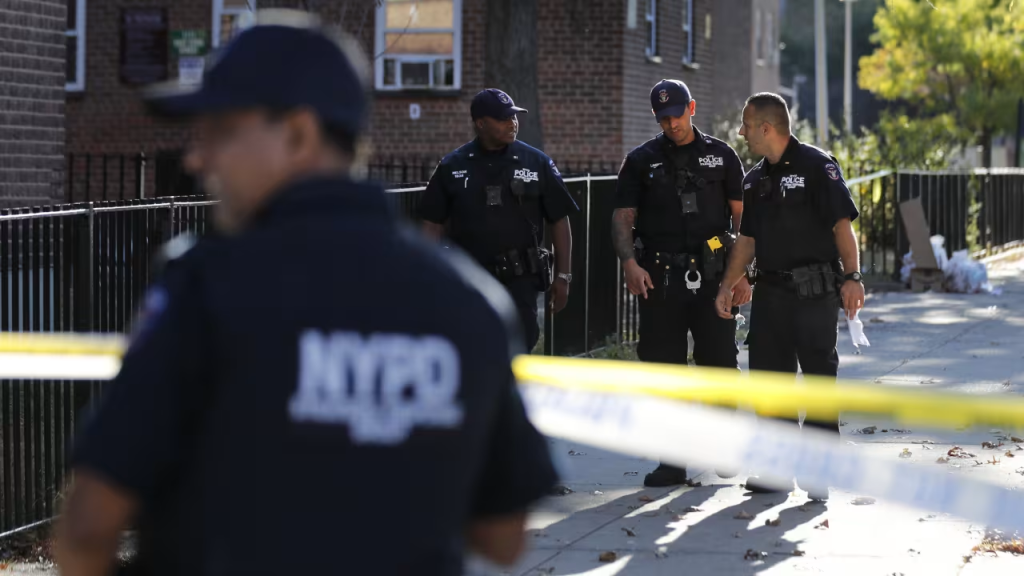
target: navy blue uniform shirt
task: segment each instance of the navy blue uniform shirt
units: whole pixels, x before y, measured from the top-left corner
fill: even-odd
[[[637,147],[627,154],[620,168],[614,208],[637,208],[636,231],[647,250],[677,253],[699,251],[706,240],[732,229],[729,200],[742,201],[743,166],[736,152],[722,140],[703,134],[694,126],[694,141],[679,147],[662,133]],[[671,158],[680,154],[688,156],[689,161],[687,166],[704,184],[703,189],[693,185],[686,191],[695,191],[699,213],[684,216]]]
[[[744,209],[741,226],[741,234],[755,239],[755,254],[758,269],[769,271],[787,271],[810,264],[823,264],[838,261],[839,255],[833,229],[837,221],[844,218],[855,220],[859,213],[844,179],[837,160],[822,149],[801,142],[792,135],[790,141],[777,164],[771,165],[763,158],[744,178]]]
[[[490,265],[499,254],[512,249],[525,250],[530,248],[543,237],[543,221],[555,223],[578,209],[553,161],[542,152],[518,140],[500,151],[485,151],[477,141],[473,140],[444,157],[436,168],[421,199],[420,215],[423,220],[441,224],[451,221],[450,238],[484,265]],[[521,206],[513,194],[512,181],[521,181],[523,193]],[[486,192],[487,186],[500,186],[500,202]]]
[[[445,575],[462,573],[463,532],[472,519],[519,512],[545,494],[557,480],[544,439],[528,421],[510,369],[510,354],[522,348],[514,307],[502,287],[468,258],[401,231],[379,187],[331,179],[309,179],[277,194],[246,231],[235,237],[203,241],[169,266],[161,283],[152,290],[120,372],[77,441],[73,465],[92,470],[141,498],[143,550],[154,574],[388,574]]]

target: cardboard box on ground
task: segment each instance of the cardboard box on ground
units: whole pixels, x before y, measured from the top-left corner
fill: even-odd
[[[914,266],[910,271],[910,287],[913,292],[921,292],[930,291],[939,292],[944,291],[944,275],[941,264],[937,260],[933,246],[929,227],[920,198],[915,198],[910,200],[900,203],[900,213],[911,248],[911,252]]]

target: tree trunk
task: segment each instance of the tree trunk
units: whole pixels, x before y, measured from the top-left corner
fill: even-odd
[[[539,100],[537,73],[537,0],[487,0],[486,26],[485,67],[484,83],[486,88],[498,88],[508,93],[518,106],[528,109],[528,113],[519,115],[519,139],[537,148],[543,148],[543,139]]]
[[[983,148],[982,159],[983,167],[988,168],[992,167],[992,129],[987,127],[982,129],[981,140],[981,144]]]

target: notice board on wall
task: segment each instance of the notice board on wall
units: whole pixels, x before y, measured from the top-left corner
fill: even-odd
[[[140,85],[168,80],[168,21],[166,8],[121,8],[120,78],[123,83],[133,85]]]

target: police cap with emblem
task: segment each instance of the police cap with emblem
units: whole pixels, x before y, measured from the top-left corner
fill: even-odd
[[[658,120],[666,116],[676,117],[686,115],[689,104],[692,98],[689,89],[681,80],[663,79],[652,88],[650,96],[653,113]]]
[[[474,98],[471,104],[471,116],[473,120],[484,117],[490,117],[499,120],[505,120],[518,113],[528,113],[526,109],[515,106],[514,102],[510,96],[501,90],[493,88],[489,88],[481,91]]]
[[[323,123],[355,137],[364,130],[368,110],[367,83],[368,77],[365,57],[352,39],[340,33],[323,29],[317,17],[301,11],[276,9],[258,11],[253,26],[243,31],[227,45],[204,75],[201,85],[181,87],[174,82],[153,86],[144,95],[150,112],[160,116],[179,118],[258,108],[282,111],[304,108],[312,110]]]

